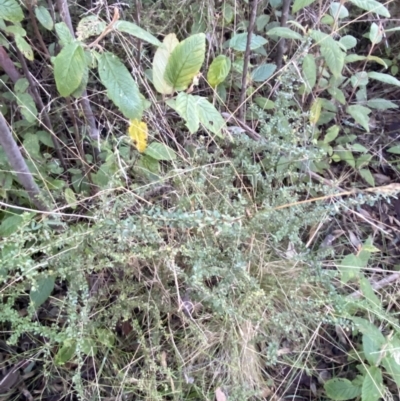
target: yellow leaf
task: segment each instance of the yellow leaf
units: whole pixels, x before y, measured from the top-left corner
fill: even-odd
[[[129,126],[128,131],[129,136],[132,140],[136,147],[139,152],[142,153],[146,150],[147,146],[148,132],[147,124],[144,122],[137,119],[132,119]]]
[[[316,98],[312,105],[311,106],[310,111],[310,115],[309,120],[312,125],[316,125],[321,115],[322,105],[322,101],[320,98]]]

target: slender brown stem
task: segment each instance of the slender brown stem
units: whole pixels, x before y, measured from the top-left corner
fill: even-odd
[[[136,23],[139,27],[140,26],[141,18],[140,19],[141,11],[141,0],[136,0]],[[137,57],[136,62],[137,60],[137,65],[140,66],[141,56],[141,50],[142,42],[139,38],[137,41]]]
[[[27,6],[30,19],[34,32],[36,38],[37,38],[42,49],[42,51],[46,59],[50,59],[50,55],[46,45],[43,40],[43,38],[40,32],[36,19],[35,14],[34,14],[30,0],[26,0],[28,1],[25,1],[26,6]]]
[[[254,30],[255,23],[257,11],[258,1],[260,0],[253,0],[252,5],[249,22],[247,40],[244,58],[242,78],[240,95],[239,102],[239,107],[238,118],[243,121],[243,119],[245,112],[245,103],[247,84],[247,80],[248,68],[250,56],[251,44],[252,34]]]
[[[14,64],[10,58],[6,50],[1,46],[0,47],[0,65],[13,82],[14,84],[21,76]]]
[[[285,39],[281,38],[278,43],[277,48],[276,56],[275,59],[277,67],[277,71],[278,70],[282,67],[283,55],[284,55],[286,42]],[[290,0],[283,0],[282,12],[281,21],[281,27],[286,27],[288,17],[289,13],[290,4]]]

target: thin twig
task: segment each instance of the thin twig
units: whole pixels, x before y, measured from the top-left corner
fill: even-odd
[[[284,38],[281,38],[278,43],[277,46],[277,50],[275,60],[278,71],[280,69],[282,65],[283,55],[284,55],[286,42]],[[281,27],[286,27],[288,16],[289,14],[290,0],[283,0],[282,10],[281,23]]]
[[[254,29],[256,18],[258,2],[260,0],[253,0],[252,5],[249,22],[247,40],[244,58],[243,68],[240,97],[239,100],[239,109],[238,116],[239,120],[243,121],[243,119],[245,112],[245,103],[247,84],[247,78],[248,70],[250,55],[252,34]]]
[[[30,0],[26,0],[28,1],[25,1],[26,6],[27,6],[30,19],[34,32],[36,38],[37,38],[42,49],[42,51],[46,59],[50,59],[50,55],[46,45],[44,42],[37,23],[35,15],[32,8],[32,4],[31,4]]]
[[[5,73],[9,76],[13,83],[15,83],[21,76],[14,64],[10,58],[6,50],[1,46],[0,47],[0,65],[3,69]]]

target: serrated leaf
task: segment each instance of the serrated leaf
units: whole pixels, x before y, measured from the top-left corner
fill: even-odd
[[[200,123],[197,110],[197,99],[193,95],[187,94],[184,92],[180,92],[177,97],[173,108],[178,112],[178,113],[185,121],[190,133],[193,134],[197,132],[199,128]]]
[[[379,309],[381,306],[381,302],[377,295],[375,293],[370,282],[366,277],[362,276],[360,278],[360,289],[365,298],[367,299],[370,304]],[[372,364],[375,365],[375,363]]]
[[[175,47],[170,56],[167,64],[164,76],[165,81],[177,91],[185,90],[192,83],[193,79],[199,72],[204,60],[205,54],[205,34],[199,33],[200,34],[193,35],[181,42]]]
[[[346,379],[338,378],[328,380],[324,385],[324,388],[328,397],[336,401],[344,401],[353,399],[357,397],[361,394],[361,388],[353,385],[353,383]]]
[[[113,28],[117,31],[127,33],[135,37],[152,44],[156,46],[161,46],[162,44],[157,38],[147,31],[141,28],[132,22],[120,20],[114,24]]]
[[[148,136],[148,129],[146,123],[137,119],[131,119],[130,124],[128,130],[128,134],[131,139],[139,152],[142,153],[146,150],[147,146]]]
[[[18,215],[12,215],[6,217],[2,219],[0,226],[0,236],[2,237],[6,237],[17,231],[24,220],[22,216]]]
[[[304,39],[302,35],[286,27],[275,27],[267,31],[267,35],[270,36],[276,36],[280,38],[291,39],[300,40]]]
[[[396,384],[399,388],[400,386],[400,364],[398,364],[394,357],[390,355],[388,355],[382,360],[382,364],[386,371],[390,376]]]
[[[159,142],[154,142],[149,145],[145,151],[145,155],[154,159],[158,161],[169,161],[176,160],[176,155],[175,151],[171,149],[171,148],[164,144]]]
[[[66,45],[54,59],[54,74],[58,91],[62,96],[66,97],[72,94],[79,86],[82,80],[85,70],[87,67],[84,51],[80,43],[78,42],[73,42]]]
[[[363,383],[362,388],[362,401],[377,401],[384,396],[383,391],[383,382],[382,373],[379,368],[374,366],[369,366],[371,367],[366,367],[366,372]]]
[[[137,84],[133,79],[132,76],[120,59],[111,52],[103,52],[98,58],[98,68],[100,79],[103,84],[107,89],[107,96],[110,98],[127,119],[140,119],[143,111],[142,106],[142,102]]]
[[[347,9],[342,3],[338,2],[334,2],[330,4],[330,12],[332,17],[340,19],[347,18],[349,15],[349,13]]]
[[[67,203],[72,209],[76,209],[77,204],[77,200],[74,191],[70,188],[66,188],[64,192],[64,196]]]
[[[363,334],[362,339],[363,350],[365,358],[368,362],[368,363],[372,365],[376,365],[381,359],[381,356],[382,346],[379,341],[377,341],[372,337],[366,334]]]
[[[218,55],[212,62],[209,68],[207,75],[207,80],[211,87],[215,88],[217,86],[225,80],[229,73],[231,68],[231,60],[227,57],[223,55]]]
[[[388,100],[379,98],[375,98],[367,101],[367,106],[374,109],[382,110],[386,110],[392,108],[396,108],[400,107],[396,104]]]
[[[369,169],[360,169],[359,172],[363,179],[371,186],[375,186],[375,181],[374,177]]]
[[[24,16],[22,9],[16,0],[0,0],[0,18],[11,22],[19,22],[23,20]]]
[[[345,53],[341,50],[339,44],[332,39],[330,40],[325,40],[320,44],[321,50],[321,54],[324,58],[328,67],[332,73],[336,78],[340,77],[344,64],[345,57]]]
[[[76,349],[76,342],[71,340],[65,340],[55,356],[55,364],[59,366],[63,365],[70,360],[71,360],[75,353]]]
[[[314,87],[316,83],[317,74],[317,70],[314,56],[310,54],[308,54],[304,57],[302,67],[303,77],[305,85],[305,89],[306,93],[311,93],[311,92]]]
[[[23,37],[19,35],[15,35],[15,43],[17,47],[21,52],[24,56],[26,58],[31,61],[35,60],[34,59],[34,56],[33,51],[31,47],[28,43]]]
[[[335,86],[331,86],[333,87],[328,88],[328,93],[336,100],[340,103],[344,105],[346,102],[345,96],[342,90]]]
[[[76,35],[78,40],[83,41],[92,36],[99,36],[106,28],[106,23],[98,18],[96,15],[92,15],[84,17],[80,20],[76,29]]]
[[[230,39],[229,43],[229,47],[230,47],[237,51],[245,51],[247,43],[247,38],[248,34],[247,32],[245,33],[236,34]],[[259,35],[251,34],[250,50],[254,50],[264,45],[268,42],[265,38]]]
[[[155,53],[153,61],[153,67],[152,71],[153,75],[153,83],[157,91],[162,94],[171,94],[174,92],[174,88],[165,81],[164,77],[167,64],[170,56],[172,52],[179,43],[179,40],[177,39],[175,34],[171,33],[164,38],[162,46],[158,47]]]
[[[38,279],[35,286],[33,290],[30,291],[30,297],[31,301],[36,309],[40,307],[49,297],[54,289],[55,281],[55,277],[50,275],[44,275]]]
[[[32,123],[36,121],[38,113],[35,102],[31,95],[28,93],[21,93],[17,95],[17,103],[20,108],[20,111],[23,116],[27,121]]]
[[[387,148],[387,152],[395,154],[400,154],[400,145],[395,145],[397,146],[390,147],[388,150]]]
[[[356,46],[357,44],[357,40],[354,36],[348,35],[344,36],[339,40],[339,43],[346,49],[344,50],[348,50]]]
[[[55,24],[55,29],[60,42],[61,46],[65,46],[71,43],[75,40],[74,39],[68,27],[64,22],[60,22]]]
[[[386,7],[385,8],[382,4],[375,0],[349,0],[351,3],[364,10],[370,12],[378,14],[388,18],[390,18],[390,14]]]
[[[340,127],[336,125],[334,125],[329,128],[328,129],[323,141],[323,142],[327,144],[335,140],[339,133]]]
[[[388,74],[381,73],[373,71],[372,71],[368,73],[369,78],[377,80],[391,85],[400,86],[400,81],[394,77]]]
[[[351,105],[346,108],[346,112],[352,116],[356,122],[362,126],[368,133],[369,131],[369,114],[371,113],[371,109],[368,108],[364,106],[358,105]]]
[[[384,336],[378,328],[373,324],[369,321],[363,318],[352,316],[351,319],[355,325],[356,327],[361,333],[366,335],[373,339],[381,348],[386,342],[386,340]]]
[[[197,105],[197,111],[199,119],[202,125],[210,131],[219,137],[223,137],[221,130],[225,125],[225,121],[221,115],[215,107],[205,98],[196,95]]]
[[[267,80],[268,78],[272,76],[276,69],[277,68],[275,64],[270,64],[266,63],[268,64],[262,64],[257,67],[252,71],[251,76],[252,81],[257,82],[263,82]]]
[[[297,12],[305,7],[306,7],[313,3],[316,0],[295,0],[293,5],[292,8],[292,13],[296,13]]]
[[[54,23],[50,14],[47,8],[43,6],[39,6],[35,8],[35,13],[36,17],[41,25],[46,29],[48,30],[52,30],[54,26]]]

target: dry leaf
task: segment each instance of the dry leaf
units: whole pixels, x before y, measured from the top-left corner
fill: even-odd
[[[129,126],[128,131],[129,136],[132,140],[136,147],[139,152],[142,153],[146,150],[147,146],[148,134],[148,129],[146,123],[137,119],[132,119]]]

